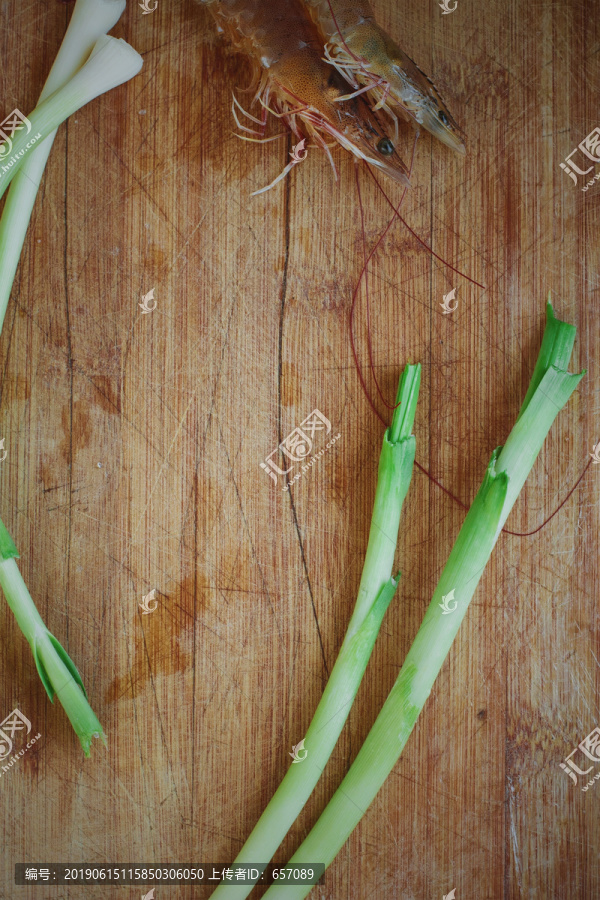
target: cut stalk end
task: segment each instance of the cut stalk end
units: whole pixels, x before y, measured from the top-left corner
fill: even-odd
[[[40,615],[26,586],[15,559],[18,554],[9,532],[0,519],[0,584],[19,627],[30,645],[38,673],[51,702],[57,696],[74,728],[86,756],[90,756],[90,747],[93,736],[99,736],[106,743],[102,727],[91,707],[80,675],[72,660],[56,638],[47,628]]]
[[[412,365],[408,364],[405,368],[399,383],[394,411],[391,424],[388,430],[388,439],[392,444],[407,438],[411,435],[414,422],[420,384],[421,368],[420,364]]]
[[[546,324],[539,353],[527,392],[517,418],[517,423],[524,413],[547,371],[552,366],[566,371],[572,354],[576,333],[576,327],[556,318],[550,299],[550,292],[546,305]]]
[[[69,656],[56,638],[46,628],[43,633],[38,633],[32,645],[32,650],[38,673],[51,701],[57,696],[67,715],[79,739],[86,757],[90,757],[90,748],[93,737],[100,737],[106,747],[106,737],[99,721],[89,704],[84,686],[80,674]]]

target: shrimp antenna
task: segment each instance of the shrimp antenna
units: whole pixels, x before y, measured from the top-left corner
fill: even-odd
[[[335,26],[346,51],[350,57],[358,63],[361,61],[350,49],[345,40],[341,29],[338,23],[332,4],[331,0],[327,0],[328,6]]]
[[[363,251],[363,265],[352,296],[350,316],[350,340],[355,364],[361,385],[369,403],[377,416],[384,425],[386,424],[374,405],[365,383],[355,347],[353,329],[353,317],[361,282],[364,276],[367,314],[367,340],[370,369],[379,395],[384,404],[390,409],[397,408],[387,403],[377,380],[373,361],[370,325],[370,301],[368,285],[368,264],[381,244],[398,215],[406,194],[406,186],[404,189],[398,206],[394,208],[394,214],[367,256],[366,249],[366,236],[364,218],[364,211],[357,166],[355,166],[355,178],[359,203]],[[412,172],[416,147],[417,137],[415,137],[412,150],[409,174],[409,179]]]
[[[486,287],[469,276],[454,267],[440,256],[434,252],[430,246],[411,228],[403,217],[396,210],[392,201],[389,197],[374,173],[368,165],[367,169],[371,177],[375,182],[388,204],[394,212],[394,218],[398,218],[412,235],[429,253],[446,267],[450,269],[464,279],[486,291]]]

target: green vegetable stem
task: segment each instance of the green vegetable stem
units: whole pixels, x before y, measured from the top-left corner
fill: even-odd
[[[383,438],[373,512],[367,549],[356,605],[334,667],[304,739],[305,756],[301,762],[291,764],[281,783],[237,857],[233,865],[268,862],[304,806],[322,773],[346,720],[359,687],[384,616],[398,583],[392,572],[402,506],[411,480],[415,451],[415,437],[411,436],[420,382],[420,365],[409,365],[405,369],[400,382],[392,421]],[[212,895],[217,900],[233,897],[237,900],[250,894],[253,885],[231,885],[223,882]]]
[[[140,70],[143,59],[126,42],[107,36],[107,32],[116,24],[126,6],[126,0],[77,0],[65,36],[34,111],[29,115],[29,125],[20,129],[11,140],[11,146],[0,144],[0,196],[10,186],[0,221],[0,331],[2,326],[15,275],[37,193],[58,125],[73,112],[95,97],[128,80]],[[19,554],[4,524],[0,520],[0,584],[20,627],[30,644],[39,674],[51,700],[57,695],[81,742],[85,755],[89,756],[92,736],[98,736],[105,740],[101,725],[87,702],[85,690],[77,669],[58,641],[45,627],[14,560]]]
[[[567,373],[575,336],[575,327],[556,319],[548,301],[546,326],[541,348],[528,391],[516,422],[504,446],[494,450],[481,486],[466,517],[422,623],[393,687],[348,773],[315,825],[288,864],[296,867],[312,863],[330,864],[363,816],[396,763],[411,733],[456,635],[497,539],[554,420],[584,375]],[[282,886],[272,885],[264,896],[300,900],[310,892],[311,886],[294,885]],[[456,608],[449,614],[443,610],[450,605],[443,601],[452,591]]]

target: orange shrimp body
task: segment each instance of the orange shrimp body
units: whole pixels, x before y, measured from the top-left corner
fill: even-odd
[[[224,33],[234,48],[246,54],[255,67],[254,80],[255,98],[282,118],[298,138],[306,135],[328,151],[325,139],[333,139],[359,158],[373,165],[398,182],[408,184],[407,169],[397,153],[379,117],[362,96],[343,100],[349,91],[346,81],[322,59],[322,40],[299,0],[287,0],[273,5],[256,0],[201,0],[212,14],[219,30]]]
[[[416,126],[421,126],[445,144],[461,154],[465,153],[464,143],[459,129],[432,82],[377,23],[369,2],[362,0],[352,3],[342,0],[303,0],[321,34],[328,60],[356,87],[360,84],[370,87],[369,93],[376,102],[375,108],[386,108],[389,113],[411,119]]]

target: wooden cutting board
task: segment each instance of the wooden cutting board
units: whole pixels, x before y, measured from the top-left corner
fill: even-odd
[[[357,172],[365,219],[363,243],[355,166],[336,150],[337,182],[324,155],[315,149],[278,187],[253,198],[289,161],[289,138],[261,146],[234,137],[231,93],[248,85],[245,61],[227,55],[206,12],[190,0],[160,0],[152,15],[132,1],[113,33],[131,43],[145,59],[135,80],[92,102],[60,128],[40,191],[0,339],[0,432],[8,455],[0,465],[0,513],[20,551],[20,568],[44,619],[75,661],[109,740],[86,760],[62,708],[47,699],[25,641],[6,604],[1,609],[0,720],[18,707],[42,737],[0,781],[2,804],[1,899],[141,897],[149,888],[14,886],[15,862],[230,863],[290,764],[289,752],[304,734],[335,660],[355,599],[368,533],[383,426],[365,396],[352,354],[348,317],[363,259],[390,219],[389,205],[362,168]],[[559,166],[600,123],[600,30],[593,0],[467,2],[445,16],[436,2],[375,0],[379,21],[434,81],[469,138],[466,159],[421,135],[402,213],[414,233],[395,222],[369,267],[370,366],[364,281],[355,308],[356,353],[370,397],[386,423],[401,368],[418,360],[424,369],[416,422],[417,460],[435,481],[416,469],[404,509],[396,560],[403,574],[352,712],[318,788],[275,858],[283,864],[312,826],[360,747],[401,666],[493,448],[504,441],[521,405],[540,344],[548,290],[558,316],[578,326],[572,369],[589,372],[555,424],[507,526],[528,536],[502,535],[447,660],[399,763],[355,833],[311,896],[320,900],[439,900],[454,889],[456,900],[591,900],[600,896],[598,786],[583,793],[559,765],[599,723],[599,469],[593,464],[559,513],[539,531],[581,476],[600,437],[599,183],[584,193]],[[2,111],[31,111],[59,46],[73,5],[52,0],[4,0],[0,41]],[[286,493],[259,465],[316,408],[341,438]],[[210,887],[157,887],[155,900],[209,897]],[[139,605],[154,588],[158,606],[145,616]],[[440,303],[453,288],[458,307],[446,316]],[[138,305],[151,290],[157,307],[146,315]],[[408,160],[413,145],[410,129],[400,142]],[[399,202],[398,187],[385,183],[390,199]]]

